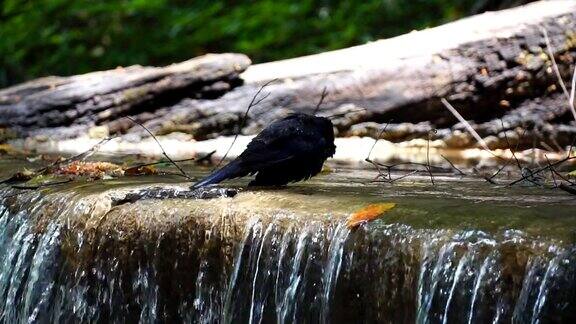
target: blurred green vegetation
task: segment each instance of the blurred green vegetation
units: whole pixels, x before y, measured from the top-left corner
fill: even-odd
[[[304,0],[300,1],[282,0],[243,1],[203,0],[191,1],[173,0],[1,0],[0,5],[0,87],[43,75],[67,75],[134,64],[161,65],[183,60],[208,52],[241,52],[249,55],[255,63],[292,57],[345,47],[436,25],[459,18],[481,9],[475,0],[376,0],[358,1]]]

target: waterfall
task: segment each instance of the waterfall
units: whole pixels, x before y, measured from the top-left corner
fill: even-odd
[[[0,194],[0,240],[0,323],[100,322],[289,323],[337,323],[360,322],[405,323],[540,323],[576,321],[576,248],[569,245],[528,236],[519,231],[489,233],[473,230],[432,230],[376,221],[353,230],[348,229],[341,218],[329,214],[312,217],[299,217],[279,212],[271,216],[254,213],[246,218],[185,212],[170,205],[160,206],[153,200],[119,208],[106,205],[73,193],[24,193],[15,198],[7,188]]]

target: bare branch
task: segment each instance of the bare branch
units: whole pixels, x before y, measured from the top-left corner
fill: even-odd
[[[66,179],[66,180],[44,183],[36,185],[12,185],[11,187],[15,189],[24,190],[36,190],[43,187],[54,186],[68,183],[74,180],[70,179]]]
[[[576,105],[575,101],[576,89],[576,64],[575,67],[572,78],[571,85],[571,90],[569,99],[569,103],[570,107],[576,121],[576,110],[575,105]]]
[[[317,115],[316,114],[324,100],[328,94],[327,88],[326,85],[323,89],[320,100],[319,101],[317,104],[313,113],[313,115]]]
[[[212,155],[216,153],[216,150],[214,150],[210,152],[199,158],[195,161],[196,164],[200,164],[204,162],[210,162]]]
[[[261,86],[252,99],[244,114],[243,118],[240,121],[239,129],[234,138],[232,142],[226,152],[214,168],[214,170],[218,168],[226,158],[236,141],[241,131],[244,126],[249,113],[250,109],[260,103],[270,95],[269,93],[265,95],[257,101],[256,100],[258,96],[263,90],[266,87],[279,79],[274,79],[267,82]]]
[[[564,183],[561,183],[559,186],[560,189],[574,195],[576,195],[576,188],[569,186]]]
[[[477,169],[476,168],[472,168],[472,169],[474,173],[475,174],[481,177],[489,183],[497,185],[499,183],[496,183],[493,179],[504,167],[503,165],[495,174],[490,177],[487,176],[483,174]]]
[[[395,168],[399,166],[408,165],[427,167],[427,163],[411,162],[401,162],[389,165],[381,163],[371,160],[366,160],[366,162],[382,167],[391,169]],[[440,172],[449,172],[452,170],[451,169],[440,166],[432,165],[430,165],[431,168],[436,170]],[[409,170],[414,170],[412,169],[408,169]],[[402,169],[402,170],[406,170],[406,169]]]
[[[167,162],[171,163],[174,162],[178,163],[181,162],[185,162],[197,160],[194,158],[189,158],[187,159],[176,160],[170,161],[160,161],[148,163],[140,164],[134,166],[128,167],[127,168],[127,169],[138,168],[149,166],[154,166],[160,164],[166,163]]]
[[[553,49],[546,29],[545,28],[541,26],[540,28],[545,40],[547,48],[548,54],[551,60],[553,69],[558,79],[558,80],[563,92],[567,99],[571,98],[570,97],[570,96],[567,89],[565,84],[562,78],[557,64],[555,60]]]
[[[429,153],[430,147],[430,131],[428,134],[427,143],[427,147],[426,156],[427,160],[426,167],[430,176],[430,179],[433,186],[434,184],[434,178],[431,170],[430,163]]]
[[[419,170],[415,170],[407,174],[398,177],[394,179],[391,179],[390,177],[389,183],[393,183],[400,180],[412,175],[416,174],[420,171]]]
[[[382,180],[376,180],[379,178],[377,178],[370,182],[377,183],[389,183],[391,184],[395,182],[410,176],[418,173],[421,170],[415,170],[408,173],[393,179],[391,178],[385,178]]]
[[[100,147],[116,137],[108,137],[103,139],[86,151],[71,157],[67,158],[63,160],[57,161],[48,166],[35,171],[33,173],[40,173],[52,168],[54,168],[60,165],[69,163],[71,162],[84,160],[96,152],[97,152]]]
[[[544,156],[546,160],[549,167],[550,172],[553,180],[554,186],[554,187],[558,187],[555,175],[555,170],[551,165],[551,163],[546,154],[544,154]]]
[[[491,150],[490,150],[485,142],[472,127],[469,122],[464,119],[458,112],[445,98],[441,98],[441,101],[444,105],[459,121],[463,123],[466,128],[477,141],[486,151],[491,152]]]
[[[503,120],[500,117],[500,121],[502,126],[502,131],[504,134],[504,136],[508,146],[519,169],[520,171],[522,168],[522,166],[515,153],[515,151],[516,149],[513,150],[505,129]],[[517,143],[517,147],[520,142],[520,138]]]
[[[493,179],[505,168],[509,165],[511,160],[508,160],[494,173],[489,177],[487,178],[491,180],[489,181],[492,182],[492,178]]]
[[[365,161],[370,162],[370,156],[375,146],[379,140],[386,130],[389,124],[392,120],[386,122],[385,126],[381,129],[376,138],[373,144],[370,149],[366,158]]]
[[[194,180],[192,178],[188,176],[184,170],[173,160],[170,158],[164,149],[159,141],[151,131],[141,123],[129,116],[123,116],[126,118],[143,128],[155,141],[158,145],[162,152],[162,153],[170,163],[174,165],[184,177],[190,180]]]
[[[486,177],[484,178],[489,181],[491,183],[495,183],[493,180],[499,173],[511,163],[511,159],[508,159],[493,175],[489,177],[490,178]],[[526,129],[525,127],[513,151],[517,151],[520,143],[524,137],[526,133]],[[522,167],[520,167],[520,171],[522,171]],[[519,166],[520,165],[518,160],[517,162]],[[509,150],[512,150],[511,146]],[[507,144],[510,146],[510,143]],[[507,140],[507,135],[506,138]]]
[[[525,180],[532,178],[536,175],[544,171],[554,167],[561,164],[565,162],[576,158],[576,156],[569,156],[550,164],[539,168],[534,171],[530,171],[530,173],[521,177],[521,178],[510,183],[506,186],[513,186],[513,185]]]
[[[454,165],[454,163],[450,161],[447,157],[441,154],[440,155],[441,157],[450,164],[450,166],[458,172],[459,172],[460,175],[464,175],[465,176],[466,174]]]
[[[574,106],[574,94],[576,82],[576,67],[573,76],[571,86],[572,86],[570,95],[564,81],[560,73],[559,68],[555,60],[554,53],[547,31],[542,25],[540,28],[543,34],[546,43],[548,54],[551,60],[553,68],[559,83],[565,96],[568,101],[569,108],[572,113],[575,120],[576,120],[576,110]]]

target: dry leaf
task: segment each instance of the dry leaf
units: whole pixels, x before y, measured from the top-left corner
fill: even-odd
[[[365,207],[357,211],[348,219],[347,224],[348,228],[354,228],[358,226],[363,223],[373,220],[379,217],[386,212],[390,210],[396,206],[396,203],[380,203],[376,204],[372,204]]]
[[[115,164],[107,162],[88,162],[74,161],[68,164],[60,166],[53,173],[56,174],[78,176],[82,176],[94,179],[102,179],[107,176],[112,177],[117,177],[123,175],[123,171],[121,167]]]

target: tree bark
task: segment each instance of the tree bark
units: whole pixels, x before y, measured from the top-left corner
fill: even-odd
[[[49,77],[35,80],[0,91],[0,125],[8,126],[18,131],[19,136],[47,133],[62,136],[78,136],[90,126],[123,122],[123,116],[135,116],[156,111],[160,107],[173,105],[186,97],[201,99],[216,98],[243,82],[238,75],[249,66],[250,61],[246,56],[239,54],[221,54],[219,55],[207,55],[184,62],[160,68],[135,66],[68,77]],[[113,134],[121,129],[111,129]]]

